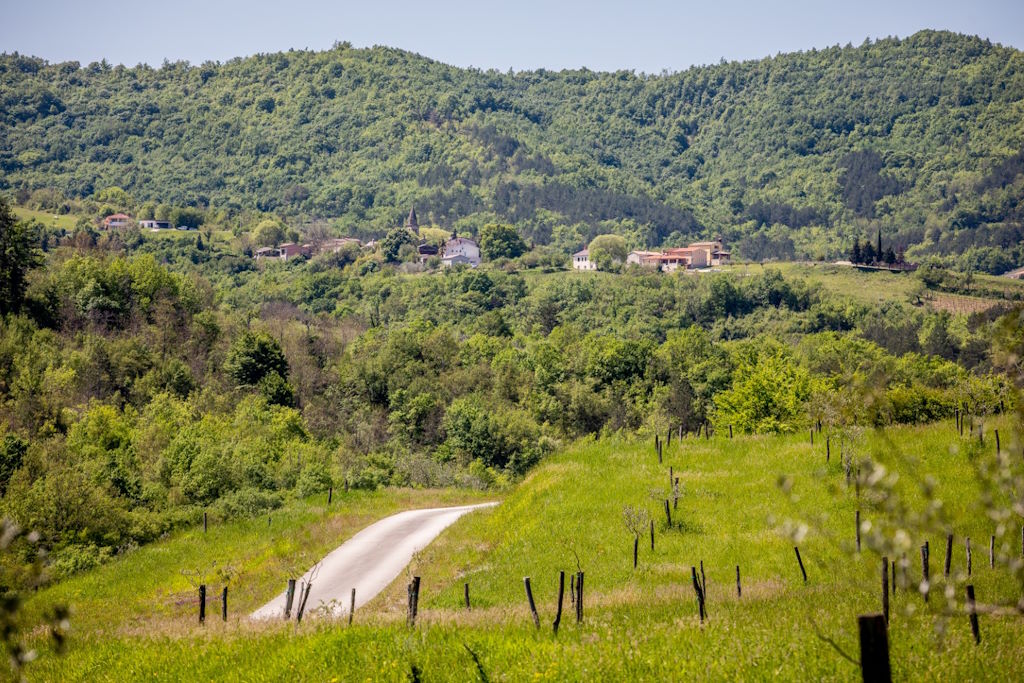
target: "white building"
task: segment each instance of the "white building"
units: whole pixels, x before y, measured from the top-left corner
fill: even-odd
[[[585,248],[584,249],[574,254],[572,262],[573,269],[580,270],[597,270],[597,265],[589,260],[589,250]]]
[[[153,231],[174,229],[174,225],[171,221],[165,220],[146,219],[138,221],[140,228],[149,229]]]
[[[442,264],[446,267],[459,264],[465,264],[475,267],[479,265],[481,261],[479,248],[475,240],[454,236],[449,240],[443,246]]]

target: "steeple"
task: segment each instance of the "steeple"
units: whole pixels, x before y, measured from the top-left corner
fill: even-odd
[[[412,230],[418,230],[418,223],[416,214],[414,206],[410,211],[409,215],[407,219],[406,227]]]

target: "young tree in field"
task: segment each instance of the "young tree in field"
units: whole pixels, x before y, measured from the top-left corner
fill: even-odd
[[[26,276],[29,270],[41,264],[41,258],[32,229],[27,225],[17,220],[5,198],[0,195],[0,315],[19,311],[22,305],[27,285]]]
[[[480,231],[480,246],[483,256],[489,260],[500,258],[515,258],[527,251],[526,245],[513,226],[490,223],[484,225]]]
[[[633,567],[636,568],[637,564],[637,558],[640,535],[644,533],[647,528],[650,521],[650,517],[647,510],[639,507],[625,506],[623,509],[623,521],[627,529],[634,536],[633,557]]]

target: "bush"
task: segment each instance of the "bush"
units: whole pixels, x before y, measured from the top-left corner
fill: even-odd
[[[282,497],[280,493],[261,490],[253,488],[244,488],[223,496],[212,506],[212,510],[221,518],[228,519],[252,517],[280,507],[282,503]]]
[[[300,497],[305,497],[328,490],[333,485],[333,481],[326,463],[320,461],[316,461],[306,465],[302,470],[298,478],[296,486],[296,491]]]

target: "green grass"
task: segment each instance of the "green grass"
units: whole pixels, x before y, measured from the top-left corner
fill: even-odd
[[[856,659],[858,655],[856,616],[880,610],[880,540],[866,532],[863,552],[855,552],[854,510],[875,528],[895,524],[876,488],[847,486],[836,448],[827,466],[821,436],[812,449],[805,436],[674,441],[659,466],[649,440],[583,442],[541,464],[497,508],[464,516],[415,559],[412,570],[423,577],[420,621],[413,631],[404,626],[405,578],[401,578],[357,614],[355,627],[329,623],[251,625],[239,620],[195,626],[193,606],[171,607],[165,594],[190,588],[175,573],[202,558],[240,554],[253,558],[245,580],[253,594],[239,603],[254,606],[280,589],[284,558],[299,548],[312,557],[329,546],[325,533],[313,544],[283,531],[268,539],[256,522],[240,523],[222,538],[191,532],[45,592],[39,602],[62,597],[76,604],[76,634],[65,657],[45,656],[30,668],[39,680],[409,680],[414,666],[425,680],[475,680],[477,669],[467,647],[476,653],[490,680],[766,679],[857,680],[860,672],[822,639],[828,638]],[[913,512],[941,499],[935,523],[906,526],[911,580],[920,579],[919,543],[930,540],[932,577],[939,577],[928,604],[912,588],[902,587],[893,599],[890,639],[895,680],[1022,680],[1021,617],[982,615],[982,645],[975,646],[963,613],[942,616],[944,530],[955,532],[952,593],[962,601],[965,566],[963,536],[974,540],[974,582],[980,602],[1015,603],[1021,590],[1009,567],[1020,555],[1020,517],[1007,520],[1001,531],[984,515],[975,464],[983,459],[976,441],[956,438],[951,423],[864,433],[856,453],[886,464],[893,491]],[[558,570],[575,571],[578,562],[586,574],[586,619],[578,627],[567,612],[557,639],[551,633]],[[643,537],[638,569],[631,568],[632,540],[621,519],[625,504],[647,508],[656,522],[656,549]],[[392,492],[347,500],[349,521],[336,540],[355,530],[361,515],[380,516],[408,501]],[[689,571],[703,560],[707,575],[709,620],[699,623]],[[683,493],[669,529],[663,514],[670,465],[679,477]],[[522,577],[531,576],[543,628],[536,632],[526,607]],[[807,525],[799,545],[809,574],[804,585],[787,529]],[[326,512],[311,506],[295,510],[294,528],[319,524]],[[1021,442],[1000,422],[1004,448],[1019,454]],[[999,533],[997,567],[988,569],[988,537]],[[473,611],[461,608],[464,582],[470,583]],[[735,565],[742,567],[743,598],[735,595]],[[109,599],[131,603],[103,608]]]
[[[68,231],[73,231],[79,216],[71,214],[61,215],[56,215],[51,212],[31,210],[23,207],[13,206],[12,208],[15,215],[19,220],[26,221],[35,219],[45,226],[61,229]]]

